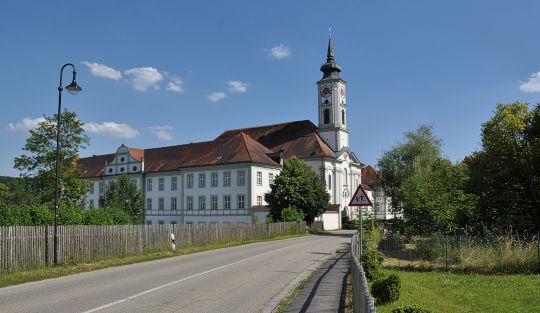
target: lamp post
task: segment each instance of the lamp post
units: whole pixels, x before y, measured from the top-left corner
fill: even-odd
[[[65,87],[70,94],[75,95],[83,89],[77,85],[76,80],[76,70],[74,65],[70,63],[65,63],[62,67],[60,71],[60,77],[58,90],[59,94],[58,101],[57,124],[56,141],[56,151],[55,172],[56,170],[55,179],[55,189],[54,222],[54,226],[53,259],[54,265],[58,265],[58,234],[57,230],[58,222],[59,196],[60,196],[59,185],[59,174],[60,166],[59,162],[60,156],[60,142],[61,120],[61,104],[63,87],[62,86],[62,82],[63,70],[68,66],[72,67],[73,71],[72,81],[69,85]]]

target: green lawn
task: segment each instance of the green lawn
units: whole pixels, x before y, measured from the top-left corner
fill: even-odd
[[[394,303],[377,306],[377,313],[391,312],[393,308],[405,305],[416,304],[429,310],[433,313],[446,312],[457,313],[461,312],[512,313],[524,312],[529,313],[540,312],[540,275],[472,275],[452,274],[437,272],[414,272],[391,270],[384,270],[385,274],[396,274],[400,276],[402,285],[400,299]]]

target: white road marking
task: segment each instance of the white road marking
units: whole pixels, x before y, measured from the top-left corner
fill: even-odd
[[[81,313],[90,313],[102,310],[127,301],[141,296],[150,293],[154,292],[159,290],[203,275],[223,269],[255,258],[261,256],[289,248],[300,245],[323,239],[315,239],[281,248],[269,251],[236,261],[232,263],[214,268],[209,270],[192,275],[187,277],[164,284],[144,291],[130,296],[116,301],[112,302],[90,310]]]

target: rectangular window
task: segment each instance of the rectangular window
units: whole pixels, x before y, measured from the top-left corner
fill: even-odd
[[[218,199],[217,195],[213,195],[210,197],[211,203],[211,210],[217,210],[218,208]]]
[[[164,210],[164,198],[158,198],[158,210]]]
[[[231,196],[229,195],[224,195],[223,198],[223,208],[226,209],[231,209]]]
[[[187,174],[186,183],[186,188],[193,188],[193,181],[194,179],[193,174]]]
[[[193,210],[193,196],[187,196],[186,199],[186,209],[189,210]]]
[[[147,180],[147,191],[152,191],[152,180],[153,179],[149,178]]]
[[[91,183],[90,194],[94,194],[95,185],[94,182]]]
[[[198,201],[199,205],[199,210],[205,210],[206,208],[206,196],[200,196],[198,197],[199,203]]]
[[[199,176],[199,188],[205,188],[206,184],[206,174],[204,173],[200,173]]]
[[[164,223],[164,221],[163,220],[159,220],[158,223],[159,225],[163,225]]]
[[[177,223],[177,221],[173,220],[171,220],[170,224],[172,225],[176,225]]]
[[[147,198],[146,201],[146,209],[148,210],[152,210],[152,200],[151,198]]]
[[[177,190],[177,177],[175,176],[176,177],[171,177],[171,190]]]
[[[245,209],[245,195],[237,195],[237,208],[240,209]]]
[[[224,187],[228,187],[231,186],[231,171],[224,171],[223,174],[223,185]]]
[[[148,225],[152,225],[152,221],[151,220],[147,220],[146,223]]]
[[[104,183],[105,182],[101,181],[99,183],[99,192],[100,194],[104,192]]]
[[[94,200],[92,199],[90,200],[89,201],[89,206],[90,208],[94,208]]]
[[[163,191],[164,189],[164,183],[165,179],[163,178],[159,178],[158,183],[158,189],[159,191]]]
[[[237,173],[237,185],[240,186],[244,186],[245,184],[245,171],[243,170],[238,170]]]
[[[262,172],[258,171],[260,172],[257,172],[257,186],[262,186]]]
[[[218,173],[216,172],[212,172],[211,175],[211,187],[218,187]]]
[[[171,208],[169,209],[176,211],[177,209],[177,199],[176,197],[172,197],[171,200]]]
[[[262,196],[257,196],[257,205],[262,205]]]
[[[271,186],[274,182],[274,173],[269,173],[269,185]]]

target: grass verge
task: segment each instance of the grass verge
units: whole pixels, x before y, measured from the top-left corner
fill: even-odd
[[[377,306],[377,313],[391,312],[394,308],[406,305],[416,304],[433,312],[450,312],[454,313],[467,312],[487,312],[491,313],[506,312],[540,312],[540,275],[471,275],[435,272],[413,272],[393,270],[383,270],[385,275],[396,274],[400,276],[402,285],[400,299],[394,303]]]
[[[24,269],[14,269],[0,272],[0,288],[12,285],[41,280],[65,276],[86,272],[112,267],[150,261],[177,256],[199,252],[242,245],[252,243],[277,240],[308,235],[306,234],[294,234],[296,235],[287,234],[287,235],[275,237],[233,241],[214,243],[204,245],[181,248],[174,251],[170,250],[149,252],[141,255],[135,255],[103,259],[85,263],[72,263],[62,264],[55,267],[38,266]]]

